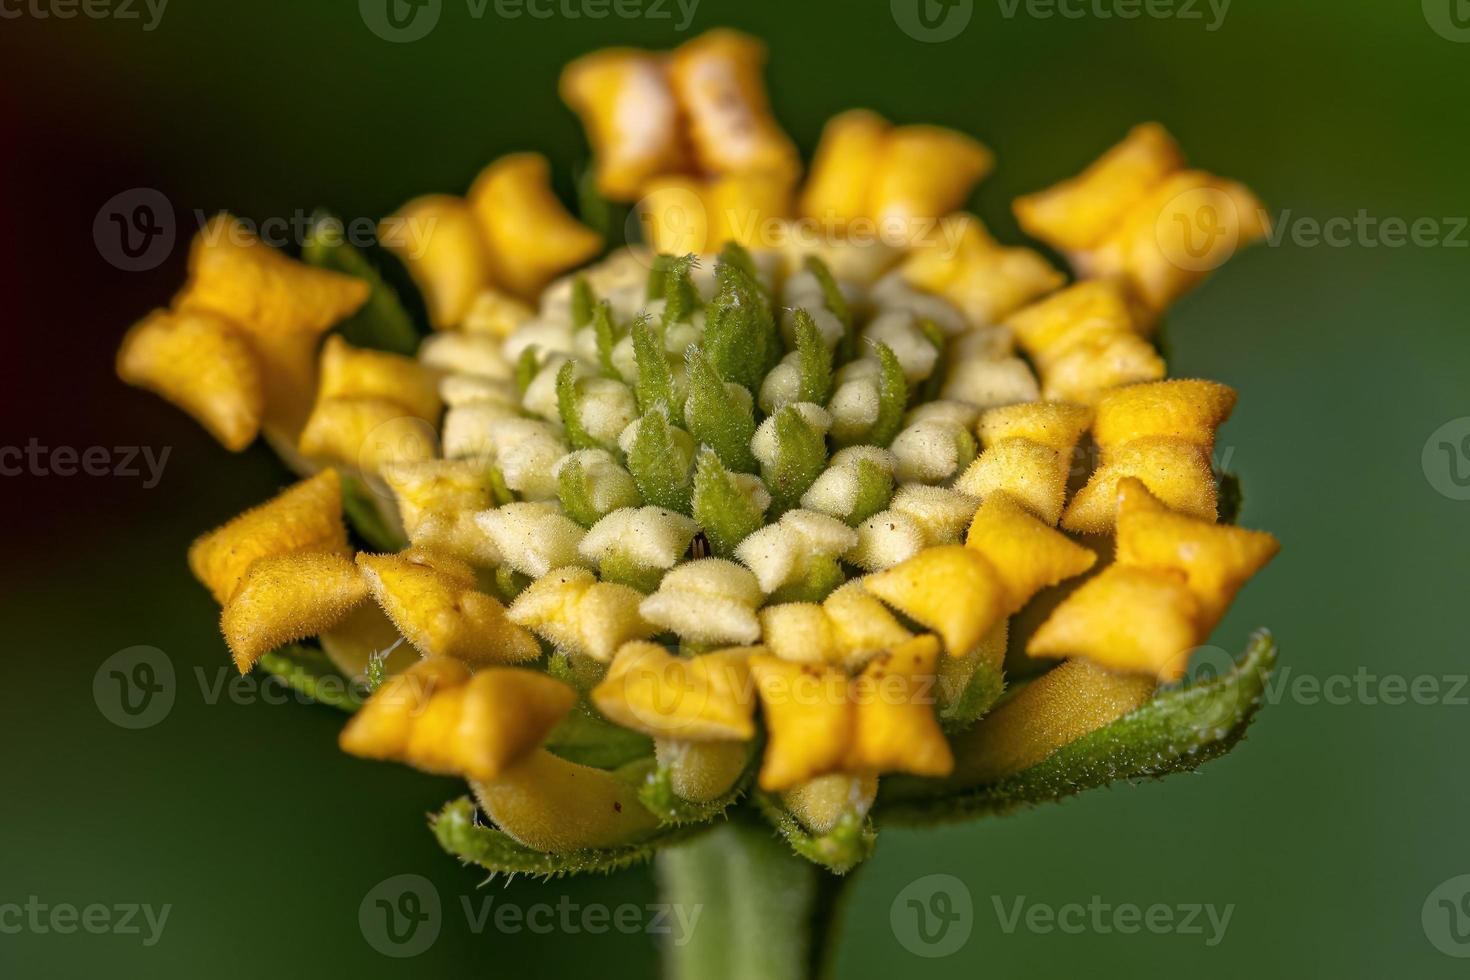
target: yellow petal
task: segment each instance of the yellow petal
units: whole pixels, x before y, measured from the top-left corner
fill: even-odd
[[[1208,633],[1223,615],[1241,586],[1272,559],[1281,546],[1274,536],[1267,533],[1213,523],[1170,511],[1138,481],[1128,478],[1120,481],[1116,560],[1120,564],[1174,569],[1184,574],[1186,584],[1199,603],[1201,632]]]
[[[958,544],[929,548],[892,568],[871,574],[862,580],[864,588],[904,614],[939,633],[949,654],[959,656],[973,648],[1004,614],[1005,588],[997,572],[983,556],[973,549]]]
[[[644,595],[624,584],[597,581],[593,573],[583,568],[571,567],[554,570],[537,580],[520,593],[508,611],[511,620],[534,631],[560,648],[583,654],[603,663],[610,661],[618,649],[630,641],[645,639],[657,633],[657,628],[643,619],[638,610]]]
[[[593,148],[598,190],[613,201],[633,201],[648,180],[660,174],[681,170],[686,164],[678,118],[678,107],[661,57],[633,49],[619,48],[598,51],[572,61],[562,71],[558,90],[564,102],[580,117]]]
[[[967,201],[975,184],[993,169],[994,156],[986,147],[963,133],[935,126],[911,125],[894,128],[888,132],[873,175],[867,212],[881,224],[893,223],[908,230],[910,238],[921,229],[920,221],[947,215]]]
[[[926,633],[872,659],[853,682],[851,696],[855,706],[854,733],[843,768],[851,772],[903,772],[923,776],[947,776],[953,768],[953,756],[934,715],[938,692],[936,673],[940,651],[938,639]]]
[[[881,651],[900,645],[913,636],[872,594],[864,590],[861,579],[843,585],[827,596],[822,605],[830,623],[844,666],[856,668]]]
[[[1064,251],[1085,249],[1095,245],[1118,225],[1125,213],[1167,174],[1183,166],[1183,157],[1170,135],[1158,123],[1147,123],[1134,127],[1124,140],[1107,151],[1077,177],[1062,182],[1046,190],[1016,199],[1013,207],[1020,226],[1028,234]]]
[[[1121,671],[1152,674],[1162,680],[1175,680],[1183,675],[1192,649],[1200,642],[1198,602],[1185,585],[1183,575],[1169,570],[1128,567],[1114,564],[1070,594],[1033,635],[1026,649],[1031,656],[1054,658],[1083,657],[1099,665]]]
[[[823,129],[801,197],[800,209],[802,214],[821,223],[823,227],[841,228],[854,218],[868,216],[869,193],[883,151],[889,124],[875,113],[859,109],[841,113],[831,118]]]
[[[1088,332],[1070,341],[1051,354],[1042,372],[1043,384],[1042,394],[1046,399],[1073,401],[1084,404],[1093,404],[1110,389],[1125,385],[1162,379],[1167,373],[1166,365],[1154,346],[1131,330],[1110,329]]]
[[[284,644],[315,635],[335,625],[367,597],[367,586],[353,563],[338,553],[316,552],[264,557],[253,562],[241,584],[222,610],[221,628],[241,675],[248,672],[260,656]]]
[[[1068,457],[1093,419],[1092,410],[1085,406],[1059,402],[1048,401],[1024,403],[990,409],[981,415],[977,425],[977,431],[983,446],[989,447],[1003,440],[1021,438],[1046,446]]]
[[[245,225],[231,215],[221,214],[210,220],[193,239],[189,259],[189,280],[175,301],[178,308],[209,310],[240,325],[244,330],[261,337],[280,337],[290,334],[304,334],[315,337],[357,309],[367,298],[371,289],[366,281],[301,263],[260,241]]]
[[[989,495],[976,512],[965,543],[983,554],[997,572],[1005,588],[1009,613],[1018,611],[1043,589],[1086,572],[1096,562],[1096,554],[1034,517],[1004,492]]]
[[[435,455],[435,434],[433,426],[398,402],[387,397],[354,397],[325,398],[317,402],[299,437],[298,448],[303,455],[356,468],[369,473],[377,473],[390,464],[428,460]]]
[[[778,228],[776,220],[790,214],[792,184],[786,175],[757,173],[732,175],[716,178],[710,182],[703,196],[708,208],[708,218],[706,248],[714,251],[730,240],[756,250],[776,247]]]
[[[753,706],[748,680],[749,649],[734,648],[691,657],[675,656],[657,644],[631,641],[618,651],[603,681],[592,691],[592,700],[599,710],[618,725],[647,734],[699,741],[722,740],[746,741],[754,737]]]
[[[441,408],[436,374],[414,358],[386,352],[354,347],[336,334],[327,338],[321,353],[318,398],[369,396],[387,398],[400,403],[411,413],[432,423],[437,421]]]
[[[436,691],[460,688],[470,677],[468,669],[458,662],[447,658],[430,658],[415,663],[402,673],[388,678],[364,704],[343,729],[339,737],[339,744],[343,751],[359,757],[384,760],[401,758],[408,745],[411,731]]]
[[[749,664],[762,703],[768,738],[758,783],[766,791],[786,790],[815,777],[842,769],[852,732],[853,708],[847,696],[848,680],[846,673],[827,667],[799,664],[767,656],[754,656]]]
[[[465,686],[462,713],[454,736],[456,773],[474,780],[492,780],[531,754],[576,704],[576,693],[569,685],[538,671],[513,668],[489,668],[475,673]]]
[[[431,514],[450,515],[466,511],[480,511],[493,506],[493,469],[481,461],[427,459],[418,461],[389,463],[381,468],[381,475],[392,490],[406,530],[412,536],[423,518]]]
[[[1217,428],[1229,418],[1237,397],[1233,389],[1213,381],[1185,379],[1132,385],[1109,391],[1098,401],[1093,429],[1096,443],[1105,450],[1142,438],[1171,437],[1206,447],[1213,446]]]
[[[408,641],[427,656],[448,656],[472,665],[516,663],[537,658],[541,649],[533,636],[507,618],[505,608],[492,597],[474,589],[463,578],[431,566],[422,556],[408,552],[397,555],[357,555],[357,562],[364,572],[374,598]]]
[[[1172,509],[1211,521],[1216,519],[1216,486],[1207,448],[1177,438],[1155,437],[1134,440],[1108,451],[1104,461],[1074,498],[1063,515],[1062,526],[1068,530],[1084,533],[1104,533],[1112,529],[1115,520],[1118,482],[1126,477],[1135,477]]]
[[[470,310],[477,296],[492,284],[490,256],[473,211],[464,199],[449,195],[435,194],[414,198],[379,224],[379,240],[384,247],[403,261],[414,282],[423,294],[431,325],[436,329],[458,328]]]
[[[1112,672],[1082,660],[1068,660],[1046,674],[1024,684],[953,744],[957,764],[950,783],[959,786],[975,786],[993,782],[1039,763],[1056,750],[1146,704],[1156,688],[1152,678]]]
[[[1002,439],[987,448],[975,459],[955,483],[955,490],[978,499],[985,499],[994,494],[1003,492],[1012,496],[1048,524],[1055,524],[1062,515],[1072,457],[1070,450],[1065,454],[1029,439]]]
[[[1136,326],[1126,292],[1118,282],[1110,280],[1083,280],[1061,289],[1011,314],[1004,323],[1041,368],[1045,368],[1066,346],[1093,332],[1110,334],[1135,332]]]
[[[671,55],[670,78],[678,101],[689,122],[690,136],[698,163],[704,171],[717,174],[767,173],[794,179],[801,167],[794,147],[772,116],[761,76],[766,47],[755,38],[730,29],[716,29],[683,44]]]
[[[532,153],[507,154],[486,167],[476,178],[468,197],[489,247],[497,278],[514,293],[531,297],[558,274],[591,259],[603,247],[600,236],[574,219],[551,191],[549,165],[545,157]]]
[[[122,381],[153,391],[195,417],[226,448],[237,452],[250,444],[258,433],[264,412],[264,391],[258,363],[250,346],[227,320],[206,311],[175,312],[156,310],[129,330],[119,350],[115,367]]]
[[[768,606],[759,611],[763,642],[776,657],[793,662],[821,664],[839,662],[840,655],[832,622],[824,608],[814,603],[785,603]]]
[[[195,541],[189,550],[189,563],[192,571],[222,605],[234,594],[250,565],[259,558],[304,552],[330,552],[349,554],[345,527],[342,522],[341,485],[336,471],[328,469],[291,487],[269,502],[247,511]]]
[[[541,748],[492,780],[470,783],[478,802],[497,827],[521,843],[544,853],[560,853],[591,848],[605,848],[634,842],[657,828],[658,819],[639,803],[636,788],[604,770],[579,765],[560,758]]]

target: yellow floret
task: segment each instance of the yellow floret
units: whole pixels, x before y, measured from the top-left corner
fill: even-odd
[[[955,761],[935,717],[934,710],[938,695],[936,679],[940,650],[938,638],[926,634],[912,639],[872,659],[852,683],[850,696],[854,703],[853,734],[844,764],[845,771],[860,773],[904,772],[921,776],[948,776]]]
[[[352,562],[337,552],[307,552],[261,558],[252,563],[242,582],[222,610],[221,628],[239,672],[245,675],[262,655],[282,645],[321,633],[343,620],[352,609],[367,598],[368,586]]]
[[[554,854],[593,848],[605,848],[633,842],[658,828],[658,819],[640,804],[636,787],[606,771],[570,762],[539,748],[492,780],[471,782],[477,801],[498,828],[522,844],[541,852]]]
[[[993,566],[975,550],[961,545],[948,545],[929,548],[890,569],[872,574],[862,580],[864,588],[904,614],[939,633],[949,654],[958,657],[973,648],[1004,614],[1006,598],[1005,587]]]
[[[189,565],[196,578],[207,586],[221,606],[232,597],[251,564],[260,558],[305,552],[330,552],[350,555],[342,513],[341,482],[335,470],[328,469],[291,487],[267,503],[251,509],[196,540],[189,549]]]
[[[396,555],[358,554],[357,558],[375,599],[409,642],[427,656],[448,656],[472,665],[512,663],[535,659],[541,650],[533,635],[507,618],[505,608],[496,599],[473,588],[473,574],[466,568],[456,574],[420,554],[407,552]]]
[[[126,383],[152,390],[196,418],[215,438],[232,451],[242,450],[255,439],[263,418],[265,398],[259,365],[249,344],[228,320],[207,311],[178,312],[156,310],[129,330],[119,350],[116,363],[117,375]]]
[[[557,569],[537,580],[520,593],[507,611],[510,620],[531,630],[561,648],[580,653],[602,662],[609,662],[622,644],[652,636],[657,628],[643,619],[638,610],[643,595],[628,586],[610,582],[599,582],[589,570],[574,567]]]
[[[988,496],[976,512],[965,544],[984,555],[999,575],[1007,596],[1007,611],[1013,613],[1019,610],[1043,589],[1086,572],[1096,561],[1096,554],[1029,514],[1020,504],[1002,491]]]
[[[432,423],[437,421],[441,408],[437,375],[414,358],[386,352],[354,347],[336,334],[326,340],[321,352],[318,398],[371,396],[390,399],[399,403],[411,413]]]
[[[461,325],[479,295],[492,284],[490,257],[473,211],[464,199],[442,193],[414,198],[379,224],[379,239],[383,247],[400,258],[423,295],[431,325],[436,329],[452,329]]]
[[[612,201],[632,201],[647,181],[657,175],[682,169],[686,163],[678,116],[678,108],[666,72],[665,59],[642,51],[619,48],[598,51],[570,62],[561,73],[559,88],[563,101],[580,117],[593,148],[598,190]]]
[[[571,216],[551,191],[549,165],[545,157],[531,152],[506,155],[487,166],[476,179],[468,196],[490,251],[497,281],[521,296],[532,296],[557,275],[592,258],[603,247],[601,237]]]
[[[748,740],[755,736],[748,664],[752,648],[735,648],[689,657],[670,654],[664,647],[648,642],[630,642],[618,651],[603,681],[592,691],[592,701],[605,716],[621,726],[647,734],[695,741]]]
[[[1069,530],[1084,533],[1104,533],[1112,529],[1115,520],[1118,482],[1126,477],[1137,478],[1172,509],[1211,521],[1216,519],[1216,487],[1208,448],[1180,439],[1168,437],[1151,437],[1132,441],[1107,451],[1102,464],[1072,500],[1062,518],[1062,526]]]
[[[1092,431],[1097,444],[1105,451],[1140,438],[1171,437],[1206,447],[1213,447],[1217,428],[1228,419],[1237,399],[1233,389],[1213,381],[1186,379],[1132,385],[1108,391],[1098,402]]]

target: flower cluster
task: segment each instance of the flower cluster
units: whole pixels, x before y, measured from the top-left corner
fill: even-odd
[[[1181,706],[1170,689],[1244,583],[1274,556],[1276,541],[1223,515],[1210,453],[1236,394],[1209,380],[1169,380],[1151,335],[1165,307],[1204,275],[1202,265],[1170,262],[1173,219],[1199,194],[1226,196],[1236,241],[1261,233],[1259,208],[1241,186],[1184,167],[1177,148],[1159,126],[1140,127],[1077,177],[1016,202],[1021,226],[1072,261],[1074,284],[1036,250],[1000,245],[962,205],[993,159],[974,139],[932,126],[894,126],[864,110],[829,122],[807,180],[763,93],[759,43],[719,30],[670,53],[611,50],[577,60],[563,75],[562,95],[587,126],[605,199],[638,202],[648,241],[611,249],[552,195],[545,159],[521,153],[491,163],[464,196],[419,197],[384,222],[383,242],[421,291],[432,333],[404,345],[406,314],[374,265],[341,243],[317,243],[298,262],[254,239],[223,215],[195,239],[185,290],[127,334],[118,373],[173,400],[235,451],[263,432],[305,479],[194,543],[189,564],[222,606],[222,632],[239,670],[288,668],[313,643],[367,695],[340,736],[345,752],[468,779],[489,827],[444,816],[437,828],[446,847],[496,869],[561,870],[626,862],[751,798],[802,854],[842,871],[868,853],[873,815],[972,812],[1050,798],[1113,779],[1183,769],[1241,736],[1271,648],[1263,639],[1246,665]],[[904,232],[864,239],[863,222]],[[804,219],[821,223],[818,239],[797,233]]]

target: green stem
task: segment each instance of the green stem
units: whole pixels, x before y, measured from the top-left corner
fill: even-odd
[[[655,863],[662,898],[685,921],[696,922],[690,931],[664,943],[664,975],[667,980],[813,980],[831,975],[836,941],[835,915],[845,878],[838,877],[795,855],[767,826],[738,816],[686,843],[660,850]]]

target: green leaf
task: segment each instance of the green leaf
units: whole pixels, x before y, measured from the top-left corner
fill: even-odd
[[[571,293],[571,315],[574,329],[580,329],[591,324],[593,317],[593,310],[597,302],[594,294],[585,276],[578,275],[572,280]]]
[[[359,479],[353,476],[342,474],[341,481],[344,515],[355,533],[374,550],[383,553],[398,552],[408,545],[401,531],[391,523],[384,513],[384,509],[392,504],[381,498]]]
[[[595,306],[592,316],[592,326],[594,330],[599,363],[603,376],[621,381],[622,377],[613,360],[613,350],[620,337],[614,321],[610,303],[604,299]]]
[[[797,309],[794,314],[795,326],[795,338],[798,352],[800,376],[797,400],[825,406],[830,398],[833,382],[833,353],[826,347],[819,329],[809,313],[803,309]]]
[[[615,871],[650,860],[658,849],[688,837],[691,832],[680,829],[672,829],[639,842],[605,849],[585,849],[556,854],[543,853],[519,843],[505,833],[478,823],[476,805],[468,796],[449,802],[438,814],[430,817],[430,825],[442,849],[463,861],[481,866],[496,874],[527,874],[548,879],[570,874]]]
[[[1039,763],[995,783],[941,796],[949,788],[943,780],[886,781],[885,792],[896,792],[887,806],[880,801],[879,819],[899,823],[928,823],[969,818],[1057,800],[1120,780],[1155,778],[1195,769],[1204,762],[1225,754],[1241,739],[1259,709],[1268,678],[1277,658],[1276,645],[1268,630],[1256,632],[1242,659],[1226,674],[1162,692],[1145,706],[1055,751]]]
[[[639,801],[665,825],[679,825],[705,823],[720,817],[744,795],[758,768],[756,753],[751,751],[747,765],[730,790],[713,800],[704,802],[689,801],[678,796],[673,789],[671,771],[651,760],[644,764],[644,773],[638,789]],[[635,767],[630,767],[630,771],[636,771]]]
[[[673,324],[688,321],[694,312],[703,305],[691,278],[692,270],[698,266],[698,256],[688,254],[673,260],[665,272],[663,296],[666,302],[661,323],[665,329]]]
[[[1216,475],[1219,523],[1232,525],[1238,522],[1244,501],[1242,481],[1237,474],[1221,470]]]
[[[724,465],[714,451],[707,446],[701,448],[696,459],[692,501],[693,517],[701,526],[714,554],[722,558],[731,558],[740,541],[764,525],[764,515],[745,494],[738,489]]]
[[[773,465],[762,465],[762,476],[772,498],[771,515],[777,516],[798,506],[802,496],[824,469],[827,457],[825,441],[822,434],[810,426],[793,406],[787,405],[774,416],[775,436],[775,459]]]
[[[638,375],[635,385],[635,394],[640,411],[644,416],[660,411],[670,420],[676,423],[682,419],[681,406],[677,405],[674,380],[664,347],[661,332],[650,325],[645,317],[641,316],[632,323],[632,335]]]
[[[871,459],[862,458],[858,460],[856,468],[856,491],[853,508],[845,519],[848,524],[855,527],[870,517],[888,507],[895,492],[895,481],[891,472]]]
[[[902,419],[907,403],[908,390],[901,363],[897,357],[886,344],[875,343],[876,352],[881,365],[879,380],[879,410],[877,418],[866,442],[887,448],[902,427]]]
[[[771,604],[788,603],[819,603],[847,580],[839,561],[835,557],[823,556],[812,559],[807,572],[798,580],[784,584],[771,594],[767,602]]]
[[[312,215],[302,246],[302,259],[310,265],[346,274],[366,281],[371,289],[366,303],[336,327],[349,344],[411,356],[417,349],[421,339],[420,332],[396,292],[366,255],[346,241],[341,220],[322,211]]]
[[[674,444],[670,425],[661,412],[653,411],[642,418],[628,455],[628,468],[645,503],[688,515],[691,513],[691,491],[689,474],[683,465],[682,457]]]
[[[844,336],[839,346],[843,362],[852,360],[856,355],[856,346],[857,338],[854,329],[854,318],[850,308],[827,265],[818,256],[810,255],[805,259],[804,268],[817,279],[824,297],[824,305],[844,326]]]
[[[559,368],[556,380],[556,389],[559,413],[567,439],[574,449],[607,448],[587,431],[581,417],[580,408],[581,396],[577,389],[577,380],[575,372],[575,363],[569,359]]]
[[[321,649],[298,644],[292,644],[264,654],[256,664],[288,687],[314,701],[350,713],[355,713],[362,704],[362,691],[340,672]]]
[[[752,402],[731,393],[720,376],[700,349],[692,346],[686,354],[689,394],[686,410],[688,428],[697,443],[710,446],[727,467],[742,472],[756,472],[758,464],[749,447],[756,428]]]
[[[876,831],[870,818],[851,812],[844,814],[832,830],[824,834],[814,834],[807,830],[794,815],[785,808],[777,797],[763,792],[756,792],[754,798],[760,811],[797,854],[839,875],[845,874],[870,856],[876,842]]]
[[[612,770],[645,758],[652,760],[654,749],[652,740],[646,736],[608,722],[583,703],[568,714],[549,735],[544,747],[556,755],[575,763],[601,769]]]

